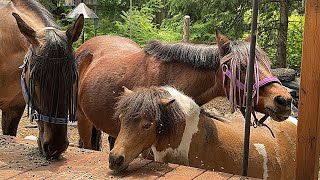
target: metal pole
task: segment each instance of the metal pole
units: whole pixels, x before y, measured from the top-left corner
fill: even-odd
[[[256,38],[257,25],[258,7],[258,0],[253,0],[253,6],[252,4],[253,9],[252,16],[251,35],[250,50],[250,57],[248,67],[249,68],[248,75],[247,93],[246,100],[245,124],[244,148],[243,151],[243,163],[242,176],[247,176],[248,166],[249,149],[250,135],[251,111],[252,113],[252,97],[254,69],[255,54]]]
[[[98,35],[97,34],[97,26],[96,28],[97,24],[97,20],[98,22],[97,18],[94,18],[94,36]],[[97,6],[95,3],[94,8],[94,12],[97,13]]]
[[[132,0],[130,0],[130,39],[132,39],[132,19],[133,21],[132,12]]]

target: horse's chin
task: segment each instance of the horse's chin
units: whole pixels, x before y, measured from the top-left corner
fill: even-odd
[[[129,164],[125,164],[127,165],[123,165],[119,167],[115,168],[109,165],[109,169],[113,170],[113,173],[116,174],[121,174],[122,173],[128,168]]]
[[[289,117],[290,114],[288,113],[282,113],[282,114],[278,112],[271,108],[269,108],[267,107],[264,112],[266,114],[270,116],[274,121],[281,122],[285,120]]]

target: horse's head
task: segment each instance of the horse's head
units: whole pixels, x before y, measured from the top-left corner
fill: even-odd
[[[80,35],[84,24],[84,18],[81,14],[74,25],[65,32],[61,30],[58,26],[35,29],[28,25],[18,14],[13,13],[20,31],[27,39],[31,44],[25,57],[24,64],[22,68],[22,88],[27,102],[31,104],[32,108],[36,110],[36,117],[39,129],[39,134],[38,143],[40,151],[49,159],[54,158],[58,158],[61,154],[68,147],[67,128],[68,119],[74,118],[76,104],[77,88],[77,79],[78,75],[77,68],[72,47],[72,43],[76,41]]]
[[[257,46],[255,52],[256,54],[255,59],[256,59],[254,76],[254,93],[255,97],[254,102],[254,109],[259,112],[269,115],[276,121],[282,121],[288,118],[291,113],[291,104],[292,98],[291,96],[276,77],[273,77],[270,71],[271,62],[266,53]],[[216,34],[216,38],[219,50],[220,61],[224,85],[223,85],[227,96],[232,105],[233,111],[238,106],[245,106],[245,99],[244,94],[246,94],[246,88],[248,76],[247,66],[249,61],[250,42],[246,41],[230,41],[228,38],[217,31]]]
[[[176,122],[183,118],[183,113],[176,103],[168,91],[160,87],[152,87],[150,88],[141,88],[133,91],[126,89],[123,95],[118,102],[116,108],[115,117],[120,119],[121,125],[120,131],[117,137],[114,147],[110,153],[109,158],[109,168],[116,171],[121,171],[127,168],[130,162],[140,154],[144,150],[155,144],[159,136],[164,136],[169,134],[176,129]]]

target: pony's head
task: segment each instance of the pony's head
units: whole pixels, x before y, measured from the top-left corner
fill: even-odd
[[[178,122],[184,118],[184,112],[175,101],[167,90],[169,87],[153,87],[149,88],[140,88],[133,91],[126,89],[123,95],[117,103],[114,117],[120,119],[121,125],[120,131],[117,137],[114,147],[110,153],[109,158],[109,168],[116,171],[121,171],[127,168],[130,162],[140,154],[144,150],[154,145],[159,137],[165,137],[173,133],[175,133]]]
[[[56,25],[48,12],[38,7],[44,13],[43,16],[49,19],[44,24],[45,28],[40,28],[36,29],[37,25],[29,25],[16,13],[12,14],[15,18],[20,31],[27,39],[31,44],[25,58],[21,77],[22,81],[22,85],[26,101],[36,110],[36,115],[39,131],[38,143],[40,151],[49,159],[53,158],[57,159],[64,150],[68,147],[67,128],[68,119],[73,119],[75,113],[77,90],[77,80],[78,74],[72,46],[72,43],[76,41],[81,34],[84,23],[84,18],[82,14],[68,31],[63,31]]]
[[[233,112],[237,106],[244,107],[246,102],[244,94],[247,94],[247,84],[248,74],[247,67],[249,60],[250,46],[250,42],[246,41],[231,41],[225,36],[218,31],[216,31],[216,39],[219,51],[220,61],[220,66],[223,78],[223,86],[226,95],[231,103]],[[288,118],[291,113],[291,106],[292,98],[291,96],[276,77],[273,77],[270,71],[271,62],[266,53],[260,48],[256,47],[255,51],[254,78],[254,109],[259,112],[269,115],[276,121],[282,121]]]

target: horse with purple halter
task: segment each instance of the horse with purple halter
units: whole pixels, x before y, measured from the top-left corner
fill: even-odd
[[[80,141],[82,147],[87,148],[99,149],[99,134],[96,129],[102,130],[112,137],[117,137],[120,129],[120,124],[119,120],[113,117],[115,103],[122,92],[122,85],[129,88],[157,86],[167,84],[181,90],[194,99],[196,103],[200,106],[219,96],[227,96],[234,106],[243,104],[242,98],[246,91],[236,86],[237,80],[245,84],[247,73],[247,64],[249,57],[250,42],[244,41],[231,41],[217,30],[216,35],[217,45],[211,45],[184,43],[166,44],[156,41],[149,42],[143,50],[134,42],[126,38],[115,36],[101,36],[93,38],[81,45],[76,52],[77,59],[79,66],[79,99],[77,116],[78,122],[78,128],[81,140]],[[263,50],[258,47],[256,49],[256,84],[261,79],[271,78],[276,81],[270,81],[263,86],[259,86],[257,92],[260,96],[255,96],[254,110],[269,115],[276,121],[282,121],[288,118],[291,113],[291,96],[282,86],[278,81],[274,79],[270,72],[270,60]],[[223,73],[227,66],[230,71]],[[231,78],[226,79],[228,73]]]

